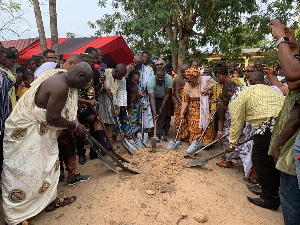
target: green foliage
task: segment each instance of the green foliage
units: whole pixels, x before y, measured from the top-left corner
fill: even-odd
[[[67,32],[66,35],[67,38],[75,38],[76,36],[76,34],[71,32]]]
[[[21,4],[18,2],[11,0],[0,0],[0,14],[1,18],[0,31],[0,35],[1,39],[7,39],[4,37],[10,33],[16,34],[14,35],[18,36],[25,31],[21,31],[17,29],[13,29],[11,25],[17,25],[21,21],[19,20],[24,20],[23,16],[24,12],[21,8]]]
[[[203,48],[207,48],[216,53],[221,52],[227,54],[229,58],[238,59],[242,48],[259,47],[266,50],[272,47],[266,40],[270,32],[267,26],[271,19],[277,18],[284,23],[290,20],[297,12],[296,1],[290,0],[262,0],[258,1],[252,0],[179,0],[160,0],[156,1],[152,0],[112,0],[112,5],[115,9],[115,13],[111,15],[106,14],[100,19],[94,22],[88,22],[89,26],[96,30],[96,35],[100,36],[104,34],[117,35],[123,35],[134,52],[146,50],[155,55],[177,54],[188,59],[194,58],[197,54],[193,56],[192,52],[203,52]],[[98,5],[102,7],[106,4],[106,0],[99,0]],[[122,7],[122,11],[118,10]]]
[[[8,1],[0,1],[0,8],[1,12],[13,13],[17,12],[21,10],[21,4],[17,2],[10,0]]]

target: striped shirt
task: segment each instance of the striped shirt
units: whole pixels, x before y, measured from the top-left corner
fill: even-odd
[[[230,129],[229,142],[233,144],[237,144],[239,138],[242,133],[243,127],[245,122],[249,122],[253,128],[257,129],[261,124],[269,122],[271,117],[276,118],[282,108],[284,101],[284,96],[276,91],[270,87],[266,85],[260,84],[256,84],[258,85],[253,85],[240,92],[234,101],[231,101],[228,106],[229,111],[231,118],[231,124]]]
[[[9,115],[10,113],[10,102],[8,93],[11,88],[12,88],[13,84],[8,75],[5,71],[1,70],[0,71],[0,133],[1,135],[3,131],[4,132],[5,125],[5,121]]]

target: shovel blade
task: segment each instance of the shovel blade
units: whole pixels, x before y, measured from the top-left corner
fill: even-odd
[[[99,160],[103,162],[107,167],[116,173],[117,173],[117,166],[111,162],[106,159],[106,158],[101,155],[99,151],[96,151],[96,153],[98,156]]]
[[[136,144],[137,142],[138,147],[145,148],[145,147],[142,142],[141,139],[141,137],[137,137],[136,140]]]
[[[132,145],[125,139],[121,141],[122,146],[130,153],[133,155],[136,153],[137,149]]]
[[[144,133],[143,140],[142,139],[142,144],[146,146],[144,147],[149,147],[149,138],[148,133]]]
[[[151,137],[151,147],[152,149],[156,149],[157,142],[157,138],[155,137]]]
[[[132,146],[138,150],[139,148],[138,142],[133,139],[129,139],[128,141]]]
[[[178,150],[179,147],[181,143],[181,141],[175,141],[177,142],[173,141],[170,141],[170,142],[167,148],[169,150]]]
[[[196,140],[188,147],[187,152],[189,154],[193,154],[198,151],[203,147],[203,143],[197,140]]]
[[[192,167],[205,165],[208,161],[209,160],[201,159],[200,160],[196,160],[192,161],[189,162],[188,167]]]

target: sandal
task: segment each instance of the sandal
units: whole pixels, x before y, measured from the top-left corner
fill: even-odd
[[[57,198],[51,203],[46,208],[46,212],[52,212],[56,210],[57,208],[62,207],[69,205],[70,205],[75,202],[77,198],[76,196],[71,196],[73,197],[67,197]]]
[[[233,168],[234,167],[233,163],[232,166],[229,166],[226,162],[222,160],[220,163],[216,163],[217,166],[224,168]]]
[[[244,177],[243,180],[249,183],[254,184],[258,184],[258,183],[257,179],[250,177],[248,178]]]

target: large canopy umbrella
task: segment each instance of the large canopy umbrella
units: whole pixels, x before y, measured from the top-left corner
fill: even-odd
[[[85,52],[86,48],[93,47],[97,49],[101,49],[103,53],[103,61],[107,66],[111,68],[115,67],[119,63],[123,63],[127,65],[133,62],[133,54],[126,43],[122,36],[112,36],[110,37],[103,37],[81,38],[58,38],[59,48],[59,53],[61,58],[65,60],[72,54],[79,54]],[[19,58],[18,63],[22,65],[26,65],[26,61],[34,55],[40,55],[42,54],[40,46],[39,38],[31,38],[29,39],[25,39],[6,41],[2,42],[5,47],[16,47],[19,51]],[[51,38],[46,39],[47,47],[51,49]]]

